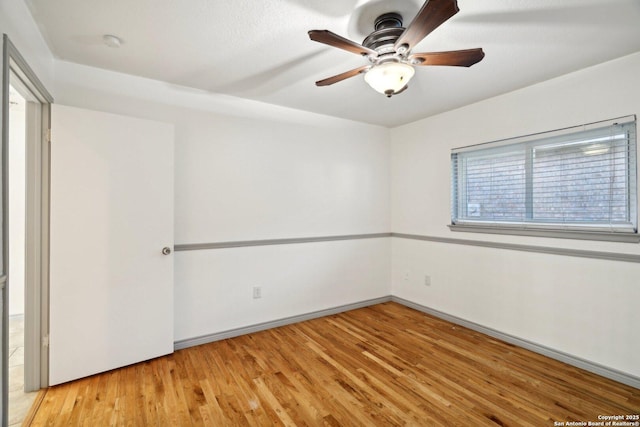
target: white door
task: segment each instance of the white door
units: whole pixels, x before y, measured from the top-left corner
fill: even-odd
[[[50,360],[50,386],[173,352],[173,254],[163,254],[163,247],[173,249],[173,125],[164,123],[53,104],[52,118],[51,171]]]

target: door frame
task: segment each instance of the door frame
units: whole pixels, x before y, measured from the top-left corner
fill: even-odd
[[[3,34],[2,67],[2,162],[3,208],[2,232],[5,237],[3,244],[3,264],[5,268],[4,274],[7,278],[3,301],[3,355],[7,355],[8,347],[8,300],[7,296],[10,291],[10,280],[8,268],[8,179],[7,175],[8,161],[9,89],[10,82],[26,90],[38,101],[29,103],[27,110],[26,153],[26,199],[25,310],[25,390],[32,391],[48,386],[49,283],[49,224],[50,154],[50,120],[52,97],[6,34]],[[4,360],[2,369],[3,409],[3,422],[5,422],[8,410],[8,360]]]

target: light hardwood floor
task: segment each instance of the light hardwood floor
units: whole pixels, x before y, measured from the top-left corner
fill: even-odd
[[[441,425],[480,426],[484,425],[553,426],[555,421],[598,421],[598,415],[628,415],[640,413],[640,391],[396,304],[387,303],[178,351],[171,355],[51,388],[46,393],[30,425],[100,426],[113,425],[147,426],[324,425],[334,426]]]

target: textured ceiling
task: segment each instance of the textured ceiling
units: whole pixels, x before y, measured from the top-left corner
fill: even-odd
[[[429,35],[415,48],[414,52],[464,49],[482,47],[486,55],[483,61],[471,67],[419,67],[407,91],[389,99],[375,92],[358,76],[327,87],[316,88],[314,81],[366,64],[365,58],[310,41],[307,34],[309,29],[327,29],[361,43],[365,35],[373,29],[373,19],[381,12],[402,11],[408,24],[422,4],[422,0],[121,0],[26,0],[31,11],[54,55],[59,59],[164,81],[176,84],[359,121],[393,127],[629,54],[640,51],[640,0],[458,0],[460,12]],[[115,34],[124,40],[119,49],[107,47],[102,40],[103,34]]]

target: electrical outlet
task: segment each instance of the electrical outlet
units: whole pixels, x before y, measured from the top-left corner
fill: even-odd
[[[431,277],[429,275],[425,275],[424,280],[424,285],[427,286],[431,286]]]
[[[254,299],[258,299],[261,298],[262,295],[261,288],[260,286],[254,286],[253,289],[253,297]]]

